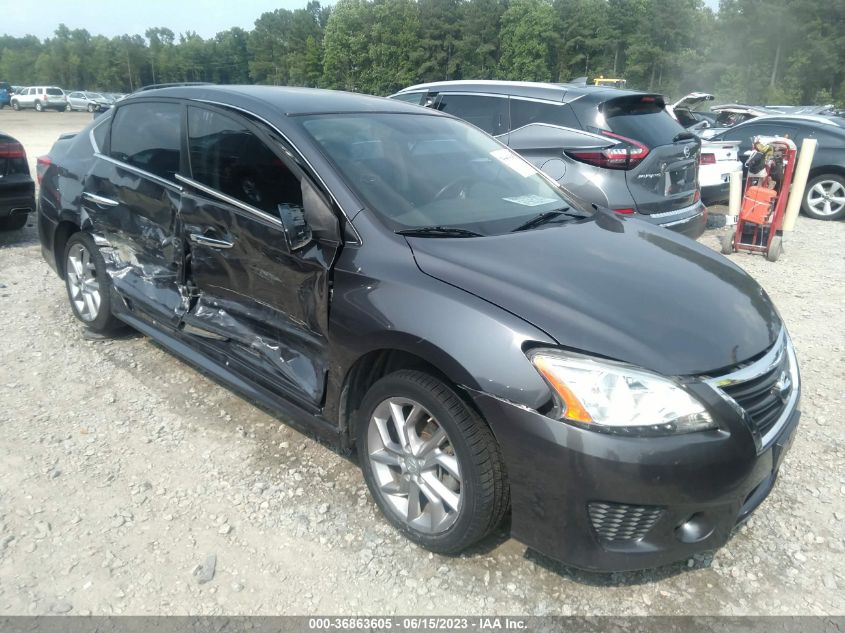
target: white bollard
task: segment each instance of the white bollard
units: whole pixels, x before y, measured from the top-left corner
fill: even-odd
[[[817,139],[811,138],[806,138],[802,143],[798,156],[797,162],[793,176],[793,180],[783,222],[782,231],[793,231],[797,219],[805,189],[811,162],[815,152],[817,144]]]
[[[726,216],[726,225],[736,225],[741,205],[742,187],[743,176],[742,171],[735,171],[730,174],[729,205],[729,212]]]

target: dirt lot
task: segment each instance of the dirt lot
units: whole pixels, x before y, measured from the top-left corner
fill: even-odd
[[[666,568],[641,573],[594,575],[563,567],[500,535],[459,559],[425,553],[394,533],[379,516],[355,465],[297,432],[195,371],[139,335],[105,342],[86,342],[66,303],[64,286],[42,260],[32,220],[25,230],[0,237],[0,614],[338,614],[357,613],[662,614],[841,614],[845,612],[845,237],[845,222],[825,223],[801,218],[781,260],[773,265],[758,256],[732,256],[767,288],[788,324],[798,350],[804,378],[803,421],[774,493],[723,550]],[[49,148],[59,132],[76,130],[90,119],[88,114],[15,112],[0,110],[0,129],[21,139],[32,162]],[[202,584],[198,566],[211,567],[210,557],[216,557],[213,580]],[[701,239],[716,248],[715,231]]]

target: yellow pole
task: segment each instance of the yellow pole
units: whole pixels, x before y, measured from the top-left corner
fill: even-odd
[[[811,162],[815,152],[817,144],[817,139],[811,138],[806,138],[802,143],[798,156],[789,198],[787,204],[783,224],[783,231],[793,231],[804,194],[809,172]]]

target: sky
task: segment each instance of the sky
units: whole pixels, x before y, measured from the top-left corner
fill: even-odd
[[[127,33],[143,35],[147,28],[159,26],[169,28],[177,34],[195,30],[203,39],[235,26],[249,30],[262,13],[280,8],[293,9],[304,7],[308,0],[49,0],[0,0],[0,34],[19,36],[31,34],[43,39],[51,36],[58,25],[64,22],[70,29],[85,28],[92,34],[101,34],[110,37]],[[717,8],[719,0],[703,0],[712,8]],[[333,4],[331,0],[322,3]]]
[[[0,33],[15,36],[34,35],[40,38],[51,37],[58,24],[65,23],[70,29],[85,28],[92,34],[102,34],[110,37],[127,33],[143,35],[147,28],[159,26],[169,28],[177,34],[192,30],[205,38],[235,26],[249,30],[253,28],[255,20],[263,13],[280,8],[293,9],[305,7],[308,0],[43,0],[0,0]]]

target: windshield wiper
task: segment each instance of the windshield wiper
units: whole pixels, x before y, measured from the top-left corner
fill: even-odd
[[[396,231],[396,233],[405,236],[428,237],[454,237],[458,238],[477,237],[481,237],[482,234],[469,230],[456,227],[436,226],[419,227],[404,229]]]
[[[563,207],[559,209],[543,212],[534,217],[522,224],[511,230],[511,232],[517,232],[527,230],[550,222],[560,216],[577,217],[588,217],[583,214],[571,211],[571,207]]]

